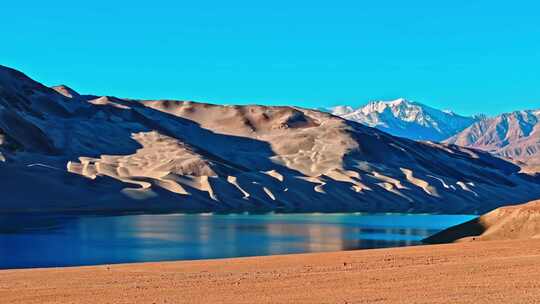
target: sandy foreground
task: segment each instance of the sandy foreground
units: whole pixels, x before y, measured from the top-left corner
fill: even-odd
[[[87,267],[0,271],[0,298],[2,303],[276,303],[540,303],[540,240],[520,241],[491,241],[401,248],[230,259],[111,265]]]

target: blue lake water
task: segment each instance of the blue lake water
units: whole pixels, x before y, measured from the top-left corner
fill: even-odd
[[[14,216],[0,216],[0,268],[19,268],[87,265],[152,261],[217,258],[361,249],[419,245],[422,239],[445,228],[470,220],[475,216],[463,215],[376,214],[277,214],[255,215],[198,215],[173,214],[167,215],[80,216]]]

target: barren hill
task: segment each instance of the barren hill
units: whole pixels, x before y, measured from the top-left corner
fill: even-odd
[[[540,238],[540,200],[536,200],[522,205],[502,207],[492,211],[473,220],[444,230],[424,240],[429,243],[438,243],[485,240],[504,240],[527,239],[536,239]]]
[[[230,106],[174,100],[136,100],[80,94],[65,86],[49,88],[12,69],[0,66],[0,160],[0,189],[5,197],[0,204],[0,211],[138,211],[153,212],[176,211],[313,211],[444,212],[448,213],[481,212],[506,204],[525,202],[540,196],[540,185],[537,178],[520,173],[521,167],[485,153],[451,145],[418,142],[393,136],[375,129],[325,113],[296,107]]]
[[[540,166],[540,110],[528,110],[502,114],[489,119],[481,120],[454,136],[444,142],[485,150],[495,154],[501,156],[528,164],[530,166]]]

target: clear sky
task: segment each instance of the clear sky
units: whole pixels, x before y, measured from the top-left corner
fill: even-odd
[[[311,0],[235,1],[174,1],[170,0],[136,1],[93,0],[89,1],[5,1],[0,10],[0,64],[16,68],[47,85],[66,84],[80,92],[123,97],[184,99],[220,103],[238,103],[287,104],[314,107],[342,104],[359,105],[371,100],[406,98],[463,114],[483,113],[492,114],[526,108],[540,108],[540,4],[536,1],[484,1],[464,0],[442,1],[362,1],[315,1]]]

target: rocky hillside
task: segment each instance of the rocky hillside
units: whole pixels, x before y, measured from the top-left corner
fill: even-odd
[[[500,156],[526,163],[531,166],[540,166],[540,110],[529,110],[502,114],[493,118],[482,120],[477,122],[446,141],[448,143],[485,150]]]
[[[540,196],[540,186],[534,177],[519,173],[520,167],[485,153],[449,145],[421,142],[395,137],[378,130],[322,112],[293,107],[229,106],[175,100],[135,100],[80,94],[65,86],[49,88],[12,69],[0,66],[0,188],[3,198],[0,202],[0,212],[49,211],[100,212],[237,211],[312,211],[443,212],[448,213],[481,212],[492,209],[502,204],[525,202]]]

